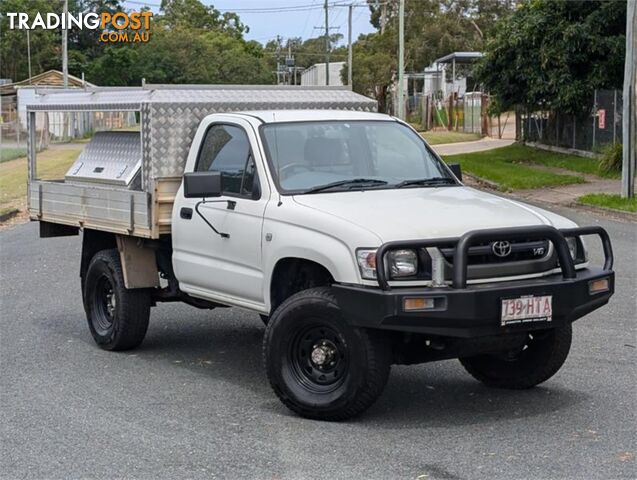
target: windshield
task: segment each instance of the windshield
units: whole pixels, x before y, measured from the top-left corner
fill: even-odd
[[[272,173],[282,193],[311,193],[360,189],[436,186],[457,183],[444,166],[429,150],[420,136],[407,127],[396,121],[315,121],[265,124],[262,128],[262,136],[267,151]]]

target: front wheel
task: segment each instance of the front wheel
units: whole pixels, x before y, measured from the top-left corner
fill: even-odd
[[[90,262],[83,280],[83,286],[84,304],[90,331],[95,341],[103,350],[125,350],[137,347],[144,339],[149,321],[151,301],[150,289],[126,289],[118,249],[110,249],[97,252]]]
[[[460,361],[469,374],[486,385],[492,387],[511,389],[526,389],[537,385],[549,379],[562,367],[569,353],[572,336],[572,325],[568,325],[550,330],[530,332],[522,346],[518,349],[498,354],[486,354],[470,357],[460,358]]]
[[[268,323],[264,339],[264,360],[269,381],[276,394],[289,409],[306,418],[325,420],[344,420],[365,411],[380,396],[388,378],[391,362],[391,352],[388,342],[383,340],[378,332],[351,327],[344,319],[329,287],[321,287],[300,292],[287,299],[276,311]]]

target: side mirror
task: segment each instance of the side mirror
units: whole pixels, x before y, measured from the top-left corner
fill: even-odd
[[[462,181],[462,173],[460,164],[455,163],[457,164],[448,164],[449,168],[456,177],[458,180]]]
[[[184,197],[189,198],[218,197],[222,195],[223,188],[222,181],[221,172],[205,171],[203,172],[190,172],[184,174]]]

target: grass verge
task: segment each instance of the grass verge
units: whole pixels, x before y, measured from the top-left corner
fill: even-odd
[[[593,193],[595,194],[589,194],[582,196],[577,199],[578,203],[598,207],[637,213],[637,197],[629,198],[624,198],[619,195],[615,194]]]
[[[18,158],[26,156],[26,148],[8,148],[4,147],[0,149],[0,163],[12,160]]]
[[[533,168],[532,163],[518,161],[521,157],[517,146],[509,146],[486,151],[463,154],[444,156],[445,161],[449,163],[460,163],[463,170],[472,175],[497,184],[500,190],[531,189],[580,183],[586,183],[582,177],[549,172]],[[555,155],[552,153],[533,149],[534,158],[539,159],[542,154]],[[521,147],[527,149],[530,147]]]
[[[25,201],[27,186],[27,158],[20,158],[0,163],[0,210],[7,208],[12,205],[17,201]],[[46,150],[38,154],[37,158],[38,162],[38,177],[42,179],[59,179],[63,178],[67,170],[80,153],[79,149],[56,149],[52,150]]]
[[[465,133],[450,131],[429,131],[425,132],[420,132],[424,139],[431,145],[445,144],[452,143],[475,141],[480,139],[481,135],[470,133]]]
[[[599,176],[607,178],[620,178],[622,174],[613,172],[607,173],[601,173],[599,166],[599,161],[595,159],[553,152],[516,144],[494,150],[492,150],[493,158],[509,162],[560,168],[579,173]]]
[[[4,222],[11,219],[20,213],[20,210],[14,207],[0,207],[0,222]]]

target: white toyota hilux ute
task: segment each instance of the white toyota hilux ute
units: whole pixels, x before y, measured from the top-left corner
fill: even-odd
[[[491,387],[528,389],[552,377],[566,360],[570,347],[573,321],[606,304],[614,291],[611,242],[602,227],[577,227],[573,222],[556,214],[463,185],[459,166],[445,164],[409,125],[387,115],[364,112],[325,110],[282,110],[211,114],[201,121],[192,142],[172,208],[170,234],[131,241],[116,233],[106,234],[85,225],[81,275],[84,303],[91,333],[101,348],[116,350],[138,347],[146,334],[151,306],[160,301],[183,301],[200,308],[239,307],[258,313],[266,324],[263,348],[267,376],[277,396],[292,410],[305,417],[329,420],[349,418],[367,409],[382,393],[392,364],[410,364],[457,358],[472,376]],[[582,235],[600,236],[606,258],[603,267],[590,266]]]

